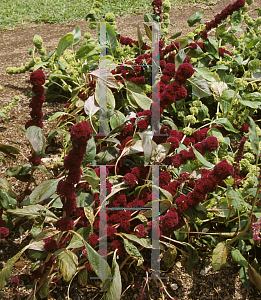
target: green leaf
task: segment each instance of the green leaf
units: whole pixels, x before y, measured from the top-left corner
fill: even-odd
[[[86,150],[86,154],[84,154],[83,163],[81,164],[86,165],[90,165],[93,161],[96,155],[96,146],[95,141],[93,136],[92,138],[88,140],[87,148]]]
[[[76,272],[78,264],[78,259],[76,254],[69,250],[66,249],[60,253],[57,258],[59,267],[62,274],[64,280],[68,282],[69,281],[71,280],[73,276]]]
[[[34,219],[38,217],[42,214],[42,211],[45,215],[45,222],[56,222],[59,218],[49,210],[44,207],[44,206],[38,204],[34,205],[30,205],[25,207],[26,208],[8,209],[7,212],[15,216],[23,218],[24,217],[28,219]]]
[[[16,159],[15,154],[19,154],[20,152],[21,151],[17,148],[13,146],[4,144],[0,144],[0,152],[4,153],[5,154],[14,159]]]
[[[112,53],[113,53],[118,44],[116,37],[115,31],[114,30],[112,26],[108,23],[106,23],[107,40],[107,43],[110,48]]]
[[[150,162],[150,160],[152,152],[152,141],[150,137],[145,135],[144,137],[143,135],[142,141],[142,145],[144,153],[144,165],[148,165]]]
[[[137,24],[137,29],[138,41],[140,51],[143,45],[143,40],[141,32],[139,26],[139,24]]]
[[[218,118],[220,119],[216,119],[215,122],[217,124],[224,127],[226,130],[236,133],[240,132],[239,131],[235,129],[227,118]]]
[[[256,286],[259,291],[261,291],[261,276],[249,263],[248,265],[248,273],[250,281]],[[1,285],[0,287],[1,289]]]
[[[113,94],[110,88],[108,88],[106,84],[103,81],[99,80],[96,83],[95,95],[95,99],[100,106],[101,108],[101,96],[103,96],[106,98],[107,108],[110,110],[114,110],[115,108],[115,99]],[[105,93],[101,95],[100,91],[101,89],[102,87],[102,91],[106,92]]]
[[[95,188],[99,185],[100,179],[92,168],[86,167],[88,168],[84,168],[83,173],[82,181],[83,180],[84,180],[88,182],[91,186]]]
[[[152,41],[152,32],[147,24],[143,23],[146,33],[149,39]]]
[[[145,248],[151,249],[152,247],[150,238],[139,238],[135,235],[124,233],[118,233],[117,235],[124,237],[132,241],[137,243]]]
[[[141,88],[139,87],[134,83],[124,80],[126,85],[127,93],[127,98],[129,102],[132,106],[137,108],[138,107],[143,108],[141,109],[146,110],[150,109],[151,103],[151,99],[146,96],[143,92]]]
[[[77,235],[73,235],[72,239],[71,239],[70,243],[67,247],[67,249],[71,249],[80,248],[84,246],[82,242]],[[87,240],[91,232],[91,227],[83,227],[79,229],[78,228],[77,233],[81,236],[82,236],[84,240]]]
[[[254,152],[257,156],[259,159],[260,154],[259,141],[259,137],[257,133],[256,126],[256,125],[252,118],[250,117],[249,116],[250,122],[249,133],[249,137],[252,147],[252,148]]]
[[[177,40],[180,44],[180,49],[181,49],[185,48],[188,44],[188,39],[177,39],[176,42]]]
[[[143,264],[144,260],[142,256],[136,246],[130,241],[126,239],[122,239],[124,240],[124,247],[127,253],[133,257],[134,258],[138,260],[137,266],[139,266]]]
[[[219,52],[218,47],[219,49],[217,41],[211,38],[209,38],[205,41],[204,42],[204,46],[206,51],[213,56],[215,57],[213,58],[219,59]]]
[[[41,299],[44,298],[46,298],[48,296],[49,292],[49,286],[48,288],[49,284],[48,286],[49,279],[46,279],[41,287],[39,291],[39,295]]]
[[[230,18],[230,22],[232,26],[235,30],[239,30],[242,24],[242,20],[243,21],[242,15],[240,11],[234,11]]]
[[[261,39],[257,38],[253,40],[244,47],[247,48],[251,48],[255,46],[259,41]]]
[[[0,273],[0,291],[9,281],[10,276],[12,269],[12,268],[14,264],[27,249],[35,243],[31,243],[33,244],[29,244],[26,246],[21,250],[14,256],[10,259],[7,262],[3,268]]]
[[[181,35],[182,33],[182,31],[178,32],[171,36],[170,39],[175,39]]]
[[[88,282],[88,271],[85,269],[81,270],[78,274],[78,283],[79,283],[81,287],[86,288],[86,286]]]
[[[47,62],[41,62],[35,65],[33,69],[35,71],[42,67],[43,66],[48,65],[49,64],[48,60]]]
[[[227,247],[225,242],[221,242],[217,244],[217,245],[213,251],[212,258],[213,271],[217,271],[218,270],[225,264],[226,264],[227,254]]]
[[[26,133],[26,137],[29,141],[35,153],[35,157],[38,158],[44,156],[45,152],[46,145],[45,138],[43,130],[39,127],[35,126],[31,126],[27,128]]]
[[[241,266],[246,267],[244,268],[248,268],[248,263],[247,261],[238,249],[234,249],[231,251],[231,255],[234,261]]]
[[[189,253],[189,258],[186,265],[186,269],[189,275],[191,275],[193,267],[197,264],[199,257],[197,250],[191,245],[187,243],[183,242],[186,248]]]
[[[197,12],[192,15],[187,21],[188,25],[191,27],[197,23],[197,22],[201,23],[201,20],[203,16],[204,12],[205,11],[199,11],[201,12]]]
[[[242,98],[245,100],[261,100],[261,93],[257,92],[252,92],[254,93],[249,93],[242,95]]]
[[[8,124],[8,118],[6,114],[0,111],[0,116],[4,117],[6,120]]]
[[[114,253],[112,264],[112,276],[113,278],[109,289],[105,296],[105,300],[120,300],[121,298],[122,287],[120,270],[118,264],[116,260],[116,250]]]
[[[178,69],[179,65],[181,65],[184,61],[185,57],[186,59],[186,54],[184,50],[185,49],[181,49],[175,57],[175,68]]]
[[[30,205],[35,204],[39,202],[41,202],[49,198],[55,193],[57,185],[60,180],[60,178],[56,179],[53,179],[47,180],[38,185],[26,200],[22,202],[22,206],[26,205]]]
[[[192,149],[193,147],[193,151],[198,160],[202,163],[202,165],[206,167],[207,168],[211,169],[216,165],[214,165],[206,160],[202,155],[202,154],[197,151],[193,146]]]
[[[123,124],[125,120],[125,116],[122,112],[118,111],[114,111],[116,112],[110,117],[110,125],[112,129],[112,130],[119,126],[119,125]]]
[[[73,36],[74,34],[73,40],[72,48],[73,46],[73,48],[80,43],[81,39],[81,30],[79,25],[77,25],[72,32]]]
[[[87,42],[87,44],[82,44],[78,50],[77,51],[75,57],[75,59],[86,59],[87,57],[88,56],[92,54],[93,53],[94,55],[94,52],[93,52],[97,45],[93,43]]]
[[[0,190],[0,202],[2,207],[7,210],[10,209],[15,208],[17,204],[17,203],[16,199],[12,198],[7,192],[1,189]]]
[[[48,121],[53,121],[60,117],[60,116],[67,115],[69,115],[65,112],[60,112],[62,111],[58,112],[57,112],[52,115],[52,116],[48,118]]]
[[[198,68],[194,67],[194,70],[197,72],[194,74],[197,74],[201,76],[205,79],[209,81],[213,81],[214,80],[213,77],[213,72],[212,72],[206,67],[202,67]]]
[[[14,177],[18,179],[19,180],[23,180],[23,178],[24,176],[29,174],[29,173],[32,169],[32,165],[29,163],[25,163],[27,164],[20,165],[13,168],[8,168],[8,170],[6,172],[6,176]]]
[[[118,158],[118,154],[119,150],[118,148],[113,146],[109,146],[109,147],[104,148],[96,155],[96,159],[98,164],[108,164],[110,162],[114,161]]]
[[[175,246],[170,247],[172,248],[167,249],[167,250],[164,254],[161,260],[167,268],[168,269],[172,268],[174,266],[177,256],[177,250]]]
[[[240,103],[245,106],[252,107],[250,108],[256,109],[260,108],[261,104],[261,102],[259,101],[242,100],[239,100],[239,104]]]
[[[200,98],[207,97],[212,95],[210,89],[209,89],[207,81],[203,78],[200,78],[194,77],[187,80],[187,81],[191,83],[192,87],[192,92],[195,96]]]
[[[56,50],[58,61],[59,59],[62,54],[67,48],[68,47],[73,44],[74,39],[74,35],[73,33],[69,33],[65,35],[60,39],[58,46]]]

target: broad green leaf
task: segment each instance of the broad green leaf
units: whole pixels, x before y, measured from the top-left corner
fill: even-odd
[[[71,249],[80,248],[84,246],[81,240],[77,235],[73,235],[72,239],[71,239],[70,243],[67,247],[67,249]],[[85,240],[87,240],[91,232],[91,227],[83,227],[79,229],[78,228],[77,233]]]
[[[104,258],[98,254],[83,238],[84,245],[87,251],[88,259],[89,262],[92,269],[93,269],[97,276],[99,276],[102,282],[104,283],[107,279],[109,277],[111,277],[111,270],[106,260],[102,259]]]
[[[197,44],[197,48],[193,50],[194,49],[190,49],[186,50],[186,54],[192,58],[198,58],[202,56],[203,56],[204,53],[198,45]]]
[[[41,287],[39,291],[39,295],[41,299],[44,298],[46,298],[48,296],[49,292],[49,284],[48,286],[49,279],[46,279]]]
[[[35,126],[31,126],[27,128],[26,133],[26,137],[29,141],[35,153],[35,157],[38,158],[44,156],[45,152],[46,145],[45,138],[43,130],[39,127]]]
[[[42,211],[45,215],[45,222],[56,222],[58,219],[58,217],[49,210],[44,207],[44,206],[37,204],[35,205],[30,205],[23,208],[12,209],[8,209],[7,212],[15,216],[23,218],[24,217],[30,219],[34,219],[38,217],[42,214]]]
[[[93,43],[87,42],[87,44],[85,44],[83,43],[77,51],[75,55],[75,59],[84,59],[88,56],[95,52],[95,50],[94,50],[97,46],[97,45]]]
[[[252,107],[250,108],[256,109],[260,108],[261,104],[261,102],[259,101],[242,100],[239,100],[239,104],[240,103],[245,106]]]
[[[226,264],[227,254],[227,247],[225,242],[221,242],[217,244],[217,245],[213,251],[212,258],[213,271],[217,271],[218,270],[225,264]]]
[[[16,159],[15,154],[19,154],[20,152],[21,151],[17,148],[13,146],[4,144],[0,144],[0,152],[1,152],[15,159],[15,157]]]
[[[244,268],[248,268],[248,263],[247,261],[238,249],[234,249],[231,251],[231,255],[234,261],[241,266],[246,267]]]
[[[56,48],[57,55],[58,61],[59,59],[62,54],[67,48],[68,47],[72,45],[74,40],[74,36],[73,33],[69,33],[65,35],[60,39],[57,49]]]
[[[105,296],[105,300],[120,300],[121,298],[122,287],[120,270],[118,264],[116,260],[116,250],[114,253],[112,264],[112,275],[113,279],[112,279],[110,287],[108,291]]]
[[[138,41],[140,51],[143,45],[143,40],[141,32],[139,26],[139,24],[137,24],[137,29]]]
[[[198,68],[194,67],[194,70],[197,72],[194,74],[197,74],[201,76],[205,79],[209,81],[214,81],[213,75],[213,71],[212,73],[207,67],[202,67]]]
[[[127,239],[123,239],[124,241],[124,247],[127,253],[133,257],[134,258],[138,260],[137,266],[139,266],[143,264],[144,260],[142,256],[137,248],[132,242]]]
[[[219,49],[217,41],[211,38],[208,38],[208,39],[204,41],[204,46],[206,51],[208,52],[217,59],[219,59],[219,52],[218,47]]]
[[[64,280],[68,282],[69,281],[71,280],[73,276],[76,272],[78,264],[78,258],[76,254],[69,250],[66,249],[60,253],[57,258],[59,267],[62,274]]]
[[[186,269],[189,275],[191,275],[193,267],[197,264],[199,257],[197,250],[191,245],[187,243],[183,242],[186,248],[189,253],[189,258],[187,262]]]
[[[256,124],[255,123],[251,117],[249,117],[250,121],[249,134],[249,138],[254,152],[257,156],[258,158],[260,155],[259,138],[259,137],[257,133],[256,126]]]
[[[203,16],[204,12],[205,11],[201,11],[194,13],[187,21],[188,25],[191,27],[197,23],[197,22],[201,23],[201,20]]]
[[[10,209],[15,208],[17,204],[16,198],[15,200],[14,198],[10,196],[8,192],[2,189],[0,189],[0,202],[2,207],[7,210]]]
[[[250,281],[256,286],[259,291],[261,291],[261,276],[249,263],[248,265],[248,273]],[[1,289],[1,285],[0,287]]]
[[[72,48],[73,46],[73,48],[79,44],[81,40],[81,30],[79,25],[77,25],[72,32],[73,36],[74,34],[73,40]]]
[[[8,124],[8,122],[9,121],[7,115],[5,113],[1,112],[0,111],[0,116],[4,117],[6,120]]]
[[[242,13],[239,11],[234,11],[230,18],[230,22],[233,28],[237,30],[239,30],[242,24],[243,19],[242,17]]]
[[[181,35],[182,33],[182,31],[178,32],[171,36],[170,39],[175,39]]]
[[[149,238],[140,238],[135,235],[124,233],[118,233],[117,235],[121,236],[130,240],[137,243],[145,248],[151,249],[152,247],[151,243],[151,239]]]
[[[109,146],[109,147],[104,148],[96,155],[96,159],[98,164],[107,164],[111,162],[116,160],[118,158],[118,154],[119,150],[118,148],[113,146]]]
[[[181,65],[184,61],[185,57],[186,59],[186,54],[184,50],[185,49],[181,49],[175,57],[175,68],[178,69],[179,65]]]
[[[112,130],[119,126],[119,125],[123,124],[125,120],[125,116],[122,112],[118,111],[115,111],[115,115],[114,113],[110,118],[110,125],[112,129]]]
[[[102,102],[101,100],[106,101],[107,105],[107,108],[110,110],[114,110],[115,108],[115,99],[113,94],[110,88],[108,88],[104,81],[98,80],[96,83],[95,95],[95,99],[100,106],[101,108],[105,109],[102,105],[101,106]],[[104,94],[101,93],[101,89],[103,93],[104,91]],[[101,97],[104,97],[102,100]]]
[[[82,180],[84,180],[88,182],[89,184],[95,188],[99,185],[100,179],[97,175],[93,169],[88,167],[89,168],[84,168],[83,171],[83,175]]]
[[[164,254],[161,260],[167,268],[168,269],[172,268],[174,266],[177,256],[177,250],[175,246],[173,246],[168,249],[167,250]]]
[[[249,93],[242,95],[242,98],[245,100],[261,100],[261,93],[257,92],[252,92],[254,93]]]
[[[226,130],[236,133],[240,132],[239,131],[235,129],[227,118],[218,118],[220,119],[216,119],[215,122],[216,123],[221,126],[223,126]]]
[[[88,281],[88,271],[85,269],[84,269],[79,272],[77,278],[78,276],[78,283],[79,283],[81,287],[86,288]]]
[[[187,81],[191,83],[192,87],[192,92],[195,96],[200,98],[207,97],[212,95],[210,89],[209,89],[207,81],[203,78],[200,78],[194,77],[187,80]]]
[[[224,24],[222,25],[217,28],[216,29],[215,35],[217,39],[218,38],[223,35],[226,30],[226,25]]]
[[[188,39],[177,39],[176,42],[177,40],[180,44],[180,49],[181,49],[185,48],[188,44]]]
[[[84,155],[83,161],[83,165],[90,165],[94,159],[96,155],[96,146],[95,141],[93,136],[92,138],[88,140],[88,142],[86,152]]]
[[[64,115],[67,115],[67,113],[63,112],[59,111],[61,112],[57,112],[52,115],[52,116],[48,118],[48,121],[53,121],[60,117]]]
[[[152,32],[149,27],[146,23],[143,23],[146,33],[149,39],[152,41]]]
[[[137,108],[138,107],[143,108],[141,109],[146,110],[150,109],[151,103],[151,99],[149,98],[145,95],[144,94],[141,88],[139,87],[134,83],[133,83],[126,80],[125,81],[127,92],[127,98],[130,104],[135,107]]]
[[[14,256],[10,259],[7,262],[4,266],[0,273],[0,290],[9,282],[12,269],[13,266],[16,261],[20,258],[24,251],[25,252],[33,243],[31,244],[29,244],[26,246],[21,250]]]
[[[247,48],[251,48],[255,46],[259,41],[261,39],[257,38],[253,40],[244,47]]]
[[[150,201],[143,207],[148,207],[152,208],[153,203],[151,202],[155,201],[156,205],[159,205],[159,213],[161,214],[168,210],[170,207],[172,203],[169,199],[164,199],[159,201],[157,200]],[[147,210],[144,212],[141,211],[141,214],[145,216],[147,218],[152,218],[152,210]],[[166,192],[168,192],[163,189],[159,189],[164,193]],[[172,197],[171,198],[172,200]]]
[[[150,137],[145,135],[144,137],[143,135],[142,141],[142,145],[144,153],[144,165],[148,165],[150,162],[150,160],[152,152],[152,141]]]
[[[29,173],[32,169],[32,165],[29,163],[25,163],[27,164],[20,165],[13,168],[8,168],[8,170],[6,172],[6,176],[14,177],[18,179],[23,181],[24,176],[29,174]]]
[[[198,160],[207,168],[211,169],[216,165],[214,165],[206,160],[201,153],[200,153],[193,147],[192,146],[193,150],[193,151]]]
[[[22,206],[26,205],[30,205],[35,204],[39,202],[41,202],[49,198],[55,193],[57,185],[60,180],[60,178],[58,179],[53,179],[47,180],[43,182],[34,189],[34,190],[25,201],[22,202]]]
[[[47,62],[42,62],[35,65],[33,69],[35,71],[42,67],[43,66],[48,65],[49,64],[48,60]]]
[[[111,50],[111,53],[113,53],[118,44],[116,37],[115,31],[114,30],[112,26],[108,23],[106,23],[107,39],[107,43]]]

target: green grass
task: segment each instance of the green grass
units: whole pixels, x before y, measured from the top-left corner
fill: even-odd
[[[30,22],[41,23],[39,22],[50,23],[64,23],[77,20],[84,20],[85,16],[88,14],[92,7],[93,0],[17,0],[0,0],[0,30],[7,29],[11,29],[18,25],[24,24]],[[113,12],[118,17],[124,15],[130,15],[136,13],[152,12],[152,5],[151,7],[152,0],[103,0],[104,5],[101,9],[101,16],[108,12]],[[211,0],[171,0],[172,6],[180,5],[182,3],[188,3],[202,5],[212,5],[219,1]]]

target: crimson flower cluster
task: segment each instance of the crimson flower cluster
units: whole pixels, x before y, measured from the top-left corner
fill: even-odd
[[[81,165],[83,157],[86,152],[87,142],[90,138],[92,133],[92,129],[87,121],[83,121],[73,125],[70,135],[71,135],[72,149],[64,159],[64,168],[69,171],[66,180],[60,180],[57,186],[57,194],[61,195],[61,199],[63,204],[63,210],[69,214],[73,213],[76,209],[76,195],[75,193],[76,189],[75,185],[80,181],[82,174]]]
[[[162,7],[162,1],[160,0],[155,0],[152,2],[153,10],[153,14],[160,16],[160,15],[162,12],[161,5]],[[161,17],[160,19],[160,23],[162,21]]]
[[[120,39],[118,36],[117,38],[123,46],[124,45],[130,45],[128,46],[133,47],[133,44],[137,46],[138,48],[139,46],[138,41],[136,41],[128,37],[124,38],[126,37],[120,36]],[[141,49],[143,50],[147,50],[152,48],[151,47],[145,43],[143,43],[143,45]]]
[[[200,32],[200,37],[205,40],[206,40],[208,35],[207,32],[214,28],[218,27],[221,23],[224,20],[229,16],[233,14],[234,11],[238,11],[243,7],[245,6],[245,0],[236,0],[236,1],[231,4],[230,4],[225,8],[218,14],[214,16],[214,20],[205,23],[205,27],[206,29]]]
[[[37,70],[33,72],[32,72],[30,76],[30,81],[33,86],[32,87],[32,91],[35,95],[30,102],[29,107],[32,108],[31,113],[30,111],[31,119],[32,120],[27,121],[25,125],[25,129],[26,129],[31,126],[36,126],[42,128],[43,126],[42,117],[43,119],[42,105],[45,100],[44,93],[45,95],[45,90],[43,86],[42,86],[45,82],[46,77],[42,70]],[[38,166],[41,162],[41,158],[42,157],[38,158],[35,157],[35,153],[31,151],[32,155],[29,158],[29,162],[31,162],[34,166]]]
[[[217,189],[218,185],[222,183],[224,179],[233,174],[233,167],[224,159],[214,167],[213,171],[202,169],[201,179],[197,181],[194,188],[191,192],[186,195],[181,195],[176,199],[174,204],[164,216],[160,217],[160,230],[162,234],[169,235],[179,228],[184,224],[181,218],[181,213],[193,207],[198,206],[200,202],[204,200],[208,194],[208,193],[213,192]]]
[[[112,70],[111,73],[115,75],[121,74],[122,77],[127,80],[131,82],[133,82],[137,84],[143,84],[145,83],[144,72],[143,68],[142,68],[139,66],[134,66],[132,70],[128,70],[127,68],[123,66],[120,66],[115,69],[117,70]],[[118,79],[116,80],[124,84],[124,80],[122,79]]]
[[[221,47],[219,47],[218,51],[219,49],[219,55],[222,57],[224,57],[224,54],[229,54],[227,55],[231,56],[231,53],[225,49]]]

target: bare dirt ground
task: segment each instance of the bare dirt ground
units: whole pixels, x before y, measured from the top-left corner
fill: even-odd
[[[26,139],[23,132],[19,131],[18,127],[24,125],[30,117],[30,110],[29,106],[31,88],[28,73],[16,75],[9,75],[5,71],[8,66],[14,66],[18,67],[30,60],[28,49],[33,46],[32,41],[35,34],[39,34],[43,39],[43,44],[48,53],[57,47],[59,40],[63,35],[73,30],[78,23],[83,34],[87,25],[85,21],[78,21],[68,24],[30,24],[11,30],[0,31],[0,84],[4,89],[0,94],[0,107],[8,105],[16,95],[21,98],[15,108],[8,112],[9,124],[0,116],[0,143],[13,145],[17,147],[24,153],[19,155],[17,163],[6,157],[6,167],[0,164],[0,178],[4,177],[6,169],[26,162],[30,154],[29,144]],[[190,277],[186,272],[184,266],[180,262],[161,276],[169,278],[163,280],[168,292],[173,298],[184,299],[216,300],[220,299],[227,300],[233,299],[238,300],[256,300],[261,299],[261,294],[252,285],[245,291],[238,276],[239,267],[230,260],[231,266],[223,268],[215,273],[211,269],[204,273],[205,259],[201,259]],[[27,231],[29,223],[20,223],[15,226],[9,237],[0,241],[0,270],[6,262],[31,240]],[[3,299],[21,299],[28,294],[25,287],[31,283],[30,274],[30,262],[24,254],[16,264],[11,275],[20,277],[20,289],[18,294],[13,293],[9,285],[3,289]],[[176,27],[169,27],[170,36],[175,33],[181,31],[185,34],[187,25],[186,21],[193,13],[202,9],[191,6],[185,5],[180,9],[172,9],[170,13],[170,21]],[[130,37],[137,40],[137,24],[139,24],[144,37],[143,23],[143,13],[116,19],[118,31],[124,37]],[[81,288],[75,279],[72,285],[70,294],[71,299],[101,299],[102,295],[99,291],[99,283],[89,280],[87,288]],[[127,281],[123,280],[123,291],[131,285],[122,297],[122,300],[137,299],[140,291],[137,281],[141,281],[144,286],[144,273],[139,273],[134,269],[129,269],[135,279],[135,285],[130,274]],[[65,103],[44,103],[43,107],[44,117],[44,130],[46,137],[54,128],[54,122],[49,122],[48,118],[57,111],[62,111]],[[146,287],[146,296],[142,299],[172,299],[169,297],[161,298],[159,290],[161,286],[160,282],[149,281],[149,292]],[[203,22],[210,20],[227,5],[233,1],[229,0],[222,0],[217,4],[204,12]],[[65,283],[61,283],[51,294],[50,299],[64,299],[67,291]],[[10,178],[15,192],[19,193],[23,192],[24,184]],[[49,177],[40,172],[36,178],[37,185]],[[256,0],[250,8],[261,7],[261,0]],[[51,149],[46,157],[54,158],[57,154]],[[25,229],[22,238],[19,233],[19,227]],[[92,33],[92,37],[97,37],[97,33]]]

